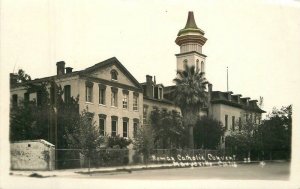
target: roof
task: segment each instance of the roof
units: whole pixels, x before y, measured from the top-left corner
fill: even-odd
[[[140,84],[133,76],[121,63],[116,57],[112,57],[112,58],[107,59],[83,70],[71,72],[72,73],[66,73],[62,75],[56,75],[42,78],[38,78],[27,82],[25,83],[19,83],[11,87],[15,87],[22,86],[25,84],[34,83],[46,82],[52,80],[65,78],[73,76],[85,76],[89,73],[96,70],[97,69],[109,66],[113,64],[115,64],[135,85],[136,86],[141,89],[142,89],[141,85]]]
[[[178,36],[179,36],[185,33],[190,32],[194,32],[198,33],[202,35],[204,35],[204,31],[197,27],[194,17],[194,15],[192,11],[189,11],[188,13],[188,17],[185,27],[179,31]]]

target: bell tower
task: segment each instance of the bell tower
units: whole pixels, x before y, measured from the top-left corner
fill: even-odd
[[[194,65],[196,69],[198,68],[201,72],[205,72],[205,61],[206,55],[202,54],[202,47],[205,43],[207,40],[204,36],[204,31],[197,27],[194,17],[193,11],[189,11],[186,26],[178,32],[175,42],[179,47],[180,45],[180,53],[176,54],[177,62],[177,70],[183,70],[185,64],[189,66],[190,66]]]

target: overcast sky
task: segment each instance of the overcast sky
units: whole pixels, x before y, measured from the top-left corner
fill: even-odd
[[[226,91],[226,67],[229,66],[229,91],[258,100],[260,95],[264,97],[264,109],[269,112],[274,106],[279,107],[293,103],[298,98],[299,88],[296,84],[299,80],[300,40],[300,1],[209,1],[143,1],[84,1],[74,0],[70,1],[58,0],[22,0],[18,1],[2,0],[1,11],[1,74],[7,76],[9,72],[15,72],[19,69],[23,69],[34,79],[56,74],[56,62],[63,60],[67,66],[73,67],[74,71],[83,69],[114,56],[126,67],[139,82],[144,82],[147,74],[156,76],[156,81],[165,85],[171,85],[176,72],[176,59],[175,54],[179,52],[179,48],[174,42],[179,30],[185,27],[188,11],[193,11],[198,27],[205,31],[205,36],[208,40],[203,48],[203,54],[207,55],[206,66],[206,77],[213,85],[213,90]]]

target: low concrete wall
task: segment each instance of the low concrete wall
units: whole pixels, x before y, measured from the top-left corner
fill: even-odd
[[[54,170],[55,168],[55,150],[54,145],[44,140],[26,140],[22,141],[19,141],[11,143],[10,147],[11,155],[11,169],[14,170]]]

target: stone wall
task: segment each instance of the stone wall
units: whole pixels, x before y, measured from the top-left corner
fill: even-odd
[[[11,169],[14,170],[54,170],[55,168],[55,150],[54,145],[44,140],[26,140],[22,141],[19,141],[11,143],[10,147],[11,155]]]

